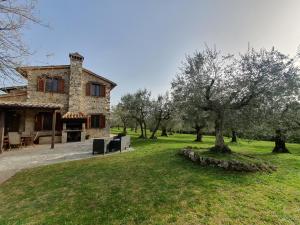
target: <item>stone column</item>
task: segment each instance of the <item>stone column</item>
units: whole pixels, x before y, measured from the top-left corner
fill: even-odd
[[[63,123],[62,138],[62,143],[67,143],[67,134],[66,127],[66,123]]]
[[[73,112],[77,113],[81,111],[81,105],[82,85],[82,64],[84,59],[83,55],[82,57],[79,53],[71,53],[69,54],[70,62],[70,69],[69,90],[69,112]]]

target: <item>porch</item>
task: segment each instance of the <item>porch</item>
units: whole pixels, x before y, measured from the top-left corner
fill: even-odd
[[[57,137],[61,136],[61,129],[59,123],[59,117],[57,121],[58,110],[62,108],[62,106],[58,104],[39,103],[21,102],[0,102],[0,153],[2,153],[4,145],[7,144],[8,135],[13,133],[23,139],[21,140],[34,143],[36,137],[41,136],[48,137],[51,144],[51,148],[54,148],[54,144]]]

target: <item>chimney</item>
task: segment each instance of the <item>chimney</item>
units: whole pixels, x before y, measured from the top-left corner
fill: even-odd
[[[80,99],[82,92],[82,65],[84,58],[83,56],[76,52],[75,53],[71,53],[69,54],[70,62],[70,68],[69,89],[69,112],[77,113],[81,111],[81,97]]]

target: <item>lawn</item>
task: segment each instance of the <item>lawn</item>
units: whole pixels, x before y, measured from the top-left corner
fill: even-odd
[[[103,225],[124,224],[226,224],[300,224],[300,145],[294,144],[287,145],[292,154],[271,154],[273,143],[261,141],[248,142],[244,141],[230,146],[234,151],[253,155],[269,162],[278,167],[277,171],[273,173],[251,173],[231,172],[216,168],[206,168],[195,164],[177,155],[177,150],[186,146],[208,147],[214,144],[214,137],[204,137],[204,142],[200,144],[193,142],[194,136],[178,134],[152,141],[138,140],[137,135],[132,134],[134,151],[126,153],[41,167],[22,171],[0,186],[0,224],[99,224]]]

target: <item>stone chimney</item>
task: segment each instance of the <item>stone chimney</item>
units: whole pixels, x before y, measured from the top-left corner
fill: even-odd
[[[76,52],[75,53],[71,53],[69,54],[70,62],[70,69],[69,90],[69,112],[76,113],[80,112],[81,110],[80,105],[81,107],[81,103],[82,83],[82,65],[84,58],[83,56]]]

